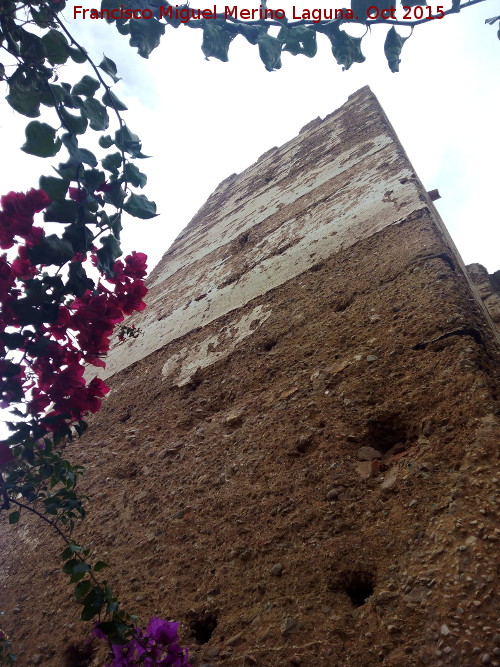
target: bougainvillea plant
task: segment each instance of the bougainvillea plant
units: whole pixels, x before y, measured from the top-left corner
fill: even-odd
[[[187,651],[179,647],[176,624],[154,617],[145,631],[137,627],[135,617],[122,610],[107,581],[100,581],[97,574],[107,565],[100,561],[88,562],[91,553],[70,538],[75,522],[85,516],[84,500],[78,493],[77,482],[84,469],[65,459],[65,442],[86,431],[86,414],[97,411],[108,389],[89,369],[104,366],[114,328],[118,325],[118,341],[139,336],[140,330],[121,323],[126,315],[144,309],[146,256],[134,251],[122,261],[120,243],[123,213],[142,220],[156,216],[156,205],[137,190],[146,186],[147,178],[137,165],[144,157],[140,139],[123,120],[124,105],[112,88],[119,80],[116,64],[105,56],[97,66],[84,47],[75,40],[61,14],[66,0],[0,0],[0,80],[6,84],[9,107],[30,119],[25,130],[24,153],[43,158],[62,156],[53,174],[40,176],[39,184],[26,193],[10,192],[0,198],[0,349],[0,399],[10,436],[0,443],[0,512],[12,524],[18,523],[22,513],[30,513],[51,526],[65,544],[62,554],[62,568],[74,586],[75,601],[82,606],[81,618],[94,624],[94,634],[109,643],[111,665],[188,665]],[[451,0],[451,7],[428,8],[424,0],[403,0],[398,18],[390,0],[352,0],[351,7],[330,15],[305,10],[298,16],[285,16],[283,10],[269,10],[264,0],[256,14],[244,15],[236,7],[223,14],[208,14],[187,5],[172,5],[156,0],[121,0],[101,0],[101,10],[73,7],[73,18],[78,18],[77,11],[95,12],[114,26],[145,59],[159,44],[167,26],[201,29],[203,55],[227,61],[230,44],[239,34],[256,47],[268,72],[280,68],[282,52],[312,57],[316,54],[318,33],[329,39],[335,60],[346,70],[365,59],[361,51],[362,38],[349,34],[349,24],[376,25],[388,26],[384,49],[390,69],[397,72],[405,39],[395,28],[428,24],[485,0]],[[74,84],[61,80],[62,67],[68,61],[88,67],[83,77]],[[0,660],[11,664],[15,659],[9,638],[0,630]],[[89,130],[98,133],[99,156],[82,145]],[[44,115],[54,113],[52,125],[38,120],[44,107]],[[499,16],[486,20],[490,26],[500,22]],[[38,224],[42,214],[46,227]]]
[[[1,0],[0,46],[11,58],[10,64],[0,66],[0,75],[9,85],[8,103],[20,113],[32,118],[39,116],[41,104],[55,110],[58,128],[36,121],[28,122],[23,152],[41,157],[51,157],[65,149],[67,158],[56,167],[56,175],[41,176],[39,186],[26,193],[10,192],[0,198],[0,325],[0,403],[10,435],[0,443],[0,511],[12,525],[18,523],[23,512],[30,513],[51,526],[64,543],[62,569],[74,586],[75,600],[82,606],[81,619],[96,623],[101,637],[106,638],[114,656],[111,664],[143,664],[154,652],[151,638],[137,627],[135,617],[122,609],[106,580],[100,582],[98,573],[106,566],[102,561],[89,563],[90,552],[70,539],[75,522],[85,516],[84,500],[76,486],[83,467],[73,465],[64,456],[65,442],[86,430],[86,415],[98,410],[109,388],[89,371],[92,367],[102,367],[115,326],[127,315],[144,308],[146,255],[135,251],[121,261],[120,234],[123,211],[142,220],[156,216],[155,204],[133,190],[145,186],[147,178],[134,163],[144,158],[139,138],[125,125],[121,113],[125,108],[104,80],[101,71],[117,81],[115,63],[104,57],[99,70],[89,59],[85,50],[65,36],[57,15],[63,5],[38,3],[29,6]],[[60,80],[58,68],[69,59],[90,65],[96,78],[86,75],[73,86]],[[99,159],[79,143],[88,128],[101,133],[99,146],[116,149]],[[162,665],[187,665],[187,654],[173,640],[173,626]],[[0,660],[10,664],[16,659],[9,637],[0,633]],[[104,134],[110,124],[108,109],[114,112],[118,124],[114,136]],[[137,331],[125,326],[120,335],[135,336]],[[41,223],[41,215],[55,232],[49,234]],[[101,86],[104,90],[101,103],[93,96]]]
[[[97,376],[86,381],[85,370],[90,366],[103,366],[115,326],[127,315],[144,309],[146,256],[134,251],[122,261],[118,259],[100,273],[97,282],[86,275],[84,267],[87,262],[97,270],[100,255],[89,236],[89,248],[70,257],[68,242],[65,254],[55,255],[50,252],[57,244],[41,227],[35,226],[35,215],[50,208],[52,202],[44,190],[32,189],[27,193],[10,193],[0,199],[0,246],[7,251],[0,258],[0,283],[1,407],[9,410],[14,420],[7,423],[13,435],[0,444],[0,509],[8,512],[9,523],[17,524],[24,509],[52,526],[67,545],[62,553],[63,570],[75,585],[75,600],[82,605],[82,620],[99,619],[95,629],[99,636],[107,639],[113,652],[112,665],[152,664],[187,665],[187,653],[178,646],[177,625],[158,619],[143,632],[135,626],[135,618],[123,611],[106,581],[100,583],[95,576],[106,565],[98,560],[92,567],[87,561],[90,552],[70,540],[70,534],[76,519],[85,517],[83,498],[77,495],[76,484],[82,469],[64,458],[64,441],[86,430],[85,414],[97,411],[108,388]],[[2,633],[0,637],[0,658],[12,663],[14,659],[8,638]],[[138,335],[134,327],[123,327],[118,337]],[[77,189],[69,192],[71,201],[86,202]],[[165,639],[165,649],[160,653],[160,637]]]

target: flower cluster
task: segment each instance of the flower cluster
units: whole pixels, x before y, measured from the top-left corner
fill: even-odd
[[[16,237],[20,237],[28,242],[28,246],[38,242],[44,234],[43,230],[38,227],[34,227],[34,214],[40,212],[47,207],[51,200],[43,190],[32,189],[27,193],[20,193],[10,192],[0,198],[0,203],[2,210],[0,210],[0,248],[7,249],[13,246]]]
[[[120,645],[112,644],[113,659],[108,667],[128,667],[139,664],[148,667],[192,667],[188,661],[188,649],[180,647],[178,635],[178,623],[167,621],[153,615],[145,632],[136,627],[134,638],[126,644]],[[95,635],[103,639],[107,639],[106,635],[101,631],[97,625],[94,631]]]
[[[48,206],[51,201],[44,191],[31,189],[27,194],[11,192],[0,199],[0,241],[2,248],[7,249],[18,243],[17,257],[10,262],[7,253],[0,256],[0,400],[3,408],[26,400],[26,416],[45,424],[46,430],[55,430],[60,423],[82,419],[84,413],[97,411],[108,388],[102,380],[95,378],[88,382],[84,376],[85,365],[105,367],[103,358],[108,351],[114,327],[127,315],[146,308],[143,299],[147,292],[143,279],[147,271],[145,254],[133,251],[124,261],[115,260],[108,274],[96,284],[86,275],[83,265],[89,253],[77,252],[69,263],[69,279],[65,285],[60,276],[48,276],[43,263],[58,264],[50,254],[54,247],[42,229],[34,226],[34,215]],[[70,198],[79,202],[86,193],[72,188]],[[98,251],[90,254],[90,259],[96,267]],[[14,363],[13,359],[22,354],[22,363]],[[21,246],[19,239],[27,243]]]

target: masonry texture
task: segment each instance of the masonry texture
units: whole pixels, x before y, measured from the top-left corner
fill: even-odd
[[[106,575],[142,624],[153,614],[181,621],[183,642],[190,646],[193,666],[326,667],[500,665],[500,638],[494,594],[499,532],[494,516],[498,485],[498,330],[498,288],[481,267],[468,273],[376,98],[364,87],[328,118],[311,122],[294,140],[265,154],[247,170],[224,181],[173,244],[149,279],[148,309],[129,321],[141,327],[145,335],[114,347],[104,374],[112,390],[83,438],[67,447],[70,457],[88,468],[81,490],[92,496],[88,518],[74,536],[114,566]],[[103,649],[83,650],[85,628],[63,575],[58,570],[48,532],[29,522],[2,530],[0,564],[3,626],[16,642],[20,665],[105,665]]]

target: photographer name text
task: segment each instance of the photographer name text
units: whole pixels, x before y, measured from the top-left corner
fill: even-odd
[[[269,9],[263,6],[256,8],[249,9],[236,6],[224,6],[224,12],[217,12],[215,4],[212,8],[196,9],[184,6],[161,6],[157,12],[147,9],[138,8],[133,9],[122,6],[111,9],[86,8],[81,6],[73,6],[73,18],[117,20],[162,18],[187,23],[192,20],[228,19],[241,20],[278,20],[289,19],[311,21],[315,23],[336,19],[357,20],[367,18],[373,20],[382,19],[386,20],[393,19],[405,20],[440,19],[445,15],[443,6],[439,6],[434,9],[429,6],[403,6],[403,15],[396,18],[396,7],[381,8],[372,5],[366,9],[366,17],[355,16],[351,9],[299,9],[293,6],[289,15],[282,9]]]

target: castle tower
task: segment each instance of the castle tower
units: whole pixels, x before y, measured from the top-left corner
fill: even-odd
[[[112,389],[83,439],[70,445],[71,458],[88,467],[83,489],[92,496],[89,515],[75,535],[111,564],[109,579],[143,624],[153,613],[183,622],[183,641],[191,646],[194,666],[342,667],[500,664],[493,593],[498,536],[493,513],[499,474],[494,469],[500,434],[498,423],[498,333],[430,199],[415,173],[384,112],[368,88],[361,89],[337,111],[306,126],[296,138],[267,152],[247,170],[224,181],[176,240],[149,278],[148,309],[129,320],[145,334],[113,348],[104,374]],[[49,536],[29,526],[3,529],[0,578],[5,627],[21,649],[20,664],[27,665],[35,653],[49,666],[72,664],[63,654],[68,645],[81,639],[80,613],[54,560],[39,561]]]

